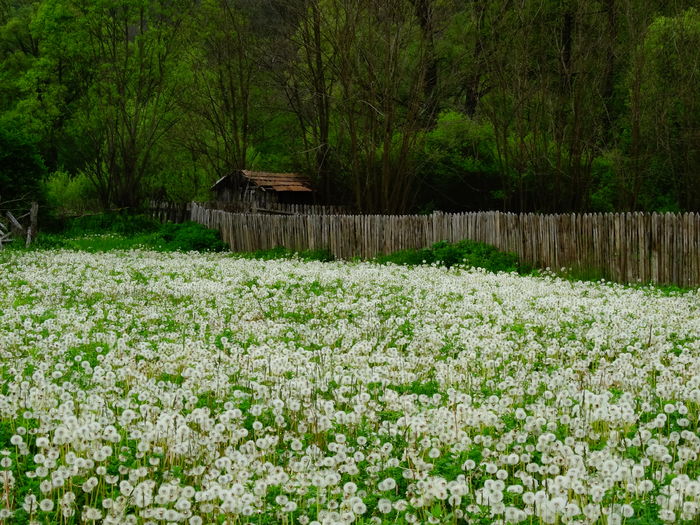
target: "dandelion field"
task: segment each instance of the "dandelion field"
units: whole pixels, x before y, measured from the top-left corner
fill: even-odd
[[[58,250],[7,255],[0,259],[0,523],[366,523],[602,523],[607,524],[698,523],[700,514],[700,292],[665,294],[655,290],[434,267],[409,268],[371,264],[244,260],[221,254],[158,253],[137,251],[94,254]]]

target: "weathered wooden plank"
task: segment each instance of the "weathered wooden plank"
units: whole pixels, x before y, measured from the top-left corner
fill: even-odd
[[[9,219],[12,226],[16,229],[21,232],[25,232],[25,229],[18,221],[10,211],[7,211],[6,214],[7,218]]]

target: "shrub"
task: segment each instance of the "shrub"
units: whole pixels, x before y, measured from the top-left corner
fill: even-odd
[[[501,271],[506,272],[519,271],[519,265],[518,257],[514,254],[502,252],[490,245],[482,243],[465,240],[453,244],[442,241],[433,245],[432,249],[435,259],[435,261],[448,267],[458,264],[464,264],[468,266],[484,268],[490,271],[497,272]]]
[[[94,186],[84,173],[80,173],[72,175],[64,171],[56,171],[48,176],[44,184],[44,191],[49,205],[54,208],[57,214],[63,215],[80,214],[92,210],[99,209],[100,205],[98,195]]]
[[[395,252],[388,255],[377,256],[374,261],[381,263],[391,263],[399,265],[412,265],[429,264],[434,262],[434,257],[432,251],[429,249],[408,249]]]
[[[66,248],[63,236],[52,234],[46,234],[42,233],[33,241],[31,245],[32,249],[38,249],[45,250],[57,249]]]
[[[181,224],[169,223],[163,224],[157,234],[157,237],[165,243],[165,248],[169,251],[225,251],[228,247],[220,238],[218,231],[206,228],[200,224],[189,221]]]
[[[412,250],[403,250],[388,255],[376,257],[375,261],[381,263],[391,263],[403,265],[436,264],[448,267],[459,265],[482,268],[495,272],[510,272],[517,271],[523,274],[532,271],[530,267],[520,263],[516,255],[500,251],[496,248],[488,244],[467,240],[454,243],[443,241],[436,243],[431,248]]]

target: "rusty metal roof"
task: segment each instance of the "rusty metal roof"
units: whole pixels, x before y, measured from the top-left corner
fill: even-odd
[[[306,177],[300,174],[294,173],[278,173],[241,170],[239,172],[243,177],[262,189],[283,192],[309,192],[313,191],[310,180]],[[218,180],[212,187],[213,190],[230,178],[230,174]]]
[[[309,192],[313,191],[309,180],[302,175],[295,173],[275,173],[244,170],[241,172],[243,176],[260,187],[277,191]]]

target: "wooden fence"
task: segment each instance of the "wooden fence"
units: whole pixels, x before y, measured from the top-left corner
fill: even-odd
[[[254,213],[278,215],[345,215],[351,213],[351,209],[346,206],[291,204],[257,201],[226,202],[214,201],[198,204],[204,208],[234,213]],[[152,216],[157,219],[163,221],[181,222],[190,218],[192,203],[183,203],[152,201],[149,204],[149,209]]]
[[[285,215],[345,215],[351,213],[351,209],[347,206],[343,206],[304,204],[290,204],[274,202],[268,202],[261,200],[251,200],[245,201],[240,201],[228,202],[214,201],[206,204],[207,208],[221,210],[236,213],[255,213]]]
[[[0,202],[0,250],[3,250],[3,245],[16,240],[24,240],[25,246],[29,246],[36,236],[38,231],[37,227],[39,206],[37,202],[32,202],[28,212],[17,217],[12,213],[12,209],[4,208],[2,202]],[[6,205],[14,204],[13,210],[17,204],[22,202],[18,200],[7,202]],[[8,222],[4,222],[6,218]]]
[[[565,267],[592,269],[609,279],[624,282],[652,282],[692,287],[700,285],[700,213],[674,214],[643,213],[542,215],[493,212],[397,216],[389,215],[303,215],[283,216],[256,214],[239,214],[210,209],[194,203],[191,207],[191,219],[208,227],[218,229],[233,251],[251,251],[282,246],[295,250],[316,249],[329,249],[336,257],[345,259],[357,256],[367,258],[404,249],[426,247],[440,240],[455,241],[467,239],[488,243],[502,250],[515,253],[525,262],[544,268],[559,269]]]
[[[192,204],[188,203],[184,204],[171,202],[162,202],[152,201],[149,206],[151,215],[155,218],[163,222],[167,222],[167,221],[179,223],[190,219],[191,214]]]

